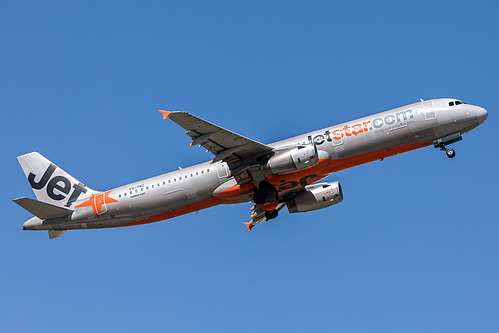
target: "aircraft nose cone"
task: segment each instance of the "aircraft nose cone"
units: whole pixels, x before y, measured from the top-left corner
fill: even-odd
[[[477,111],[477,115],[479,123],[480,124],[481,124],[486,120],[488,116],[488,112],[483,108],[479,107],[479,110]]]

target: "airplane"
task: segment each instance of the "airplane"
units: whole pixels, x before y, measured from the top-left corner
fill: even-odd
[[[451,98],[442,98],[418,102],[269,144],[263,144],[225,129],[186,112],[159,110],[165,119],[170,119],[186,130],[192,141],[191,146],[202,146],[215,157],[210,161],[105,191],[92,190],[38,153],[34,152],[17,157],[37,199],[24,197],[12,200],[35,216],[23,224],[23,230],[48,230],[49,239],[60,237],[68,230],[109,228],[140,225],[169,219],[218,205],[253,202],[250,222],[244,222],[249,232],[256,225],[276,218],[281,210],[287,206],[289,213],[308,212],[336,205],[344,199],[339,181],[318,182],[335,172],[428,146],[443,150],[450,159],[456,156],[455,150],[446,146],[462,140],[462,135],[483,124],[488,115],[486,109]]]

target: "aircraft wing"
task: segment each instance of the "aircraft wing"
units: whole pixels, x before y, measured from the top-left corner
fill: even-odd
[[[272,152],[273,148],[230,131],[206,121],[189,113],[180,111],[174,112],[159,110],[163,115],[163,119],[170,119],[189,132],[185,133],[193,140],[191,146],[196,145],[200,145],[216,156],[211,163],[222,161],[227,163],[231,171],[231,176],[235,177],[238,183],[243,183],[251,178],[246,171],[251,167],[258,164],[257,158]]]

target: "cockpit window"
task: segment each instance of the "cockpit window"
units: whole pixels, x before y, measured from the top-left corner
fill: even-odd
[[[468,104],[467,103],[457,100],[455,101],[450,101],[448,105],[451,106],[464,104]]]

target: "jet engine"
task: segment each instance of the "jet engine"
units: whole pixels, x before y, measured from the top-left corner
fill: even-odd
[[[337,180],[336,182],[327,182],[314,184],[306,186],[304,191],[299,193],[291,199],[287,201],[287,205],[289,213],[306,212],[325,208],[340,203],[343,199],[342,189],[340,184]]]
[[[268,173],[273,175],[282,174],[286,174],[306,169],[316,165],[319,161],[318,152],[314,143],[310,143],[291,148],[282,149],[275,151],[274,155],[264,164],[264,170]]]

